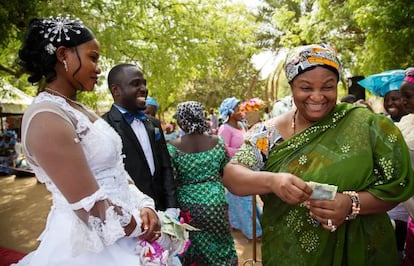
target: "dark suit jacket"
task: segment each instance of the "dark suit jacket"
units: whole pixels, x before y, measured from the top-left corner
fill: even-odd
[[[157,210],[164,210],[167,208],[177,208],[176,193],[174,179],[169,155],[163,133],[161,127],[160,121],[149,115],[147,120],[143,122],[147,131],[153,154],[155,169],[154,176],[152,176],[143,150],[131,126],[125,121],[121,112],[113,105],[110,111],[101,117],[108,122],[118,133],[121,137],[123,146],[123,152],[125,155],[124,162],[126,170],[132,178],[139,189],[144,193],[154,199]]]

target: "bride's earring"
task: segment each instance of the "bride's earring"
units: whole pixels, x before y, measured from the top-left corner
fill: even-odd
[[[63,60],[64,67],[66,72],[68,72],[68,66],[66,60]]]

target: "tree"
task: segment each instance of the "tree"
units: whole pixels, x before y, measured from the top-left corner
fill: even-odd
[[[248,87],[249,81],[254,70],[250,62],[251,56],[256,52],[254,38],[256,24],[253,17],[244,6],[223,0],[198,1],[194,0],[162,0],[134,1],[130,0],[102,1],[86,0],[77,2],[55,1],[36,1],[37,7],[35,14],[45,17],[56,14],[56,10],[63,10],[78,17],[95,32],[97,38],[101,43],[103,70],[107,71],[109,67],[121,62],[134,62],[142,68],[148,80],[150,95],[156,97],[161,106],[161,112],[175,105],[182,99],[203,99],[208,106],[217,106],[221,100],[220,96],[243,96]],[[0,55],[0,65],[14,61],[21,41],[14,39],[15,45],[6,52],[9,56],[14,54],[14,58],[7,58]],[[82,95],[82,99],[93,106],[96,96]],[[200,94],[213,96],[208,98],[192,98]],[[105,87],[105,77],[102,76],[99,82]],[[211,90],[221,93],[202,93]],[[17,80],[15,75],[15,84],[22,85]],[[189,93],[196,88],[196,93]],[[13,68],[18,69],[14,63]]]
[[[406,68],[413,63],[414,52],[410,48],[414,43],[414,16],[412,16],[414,9],[414,2],[407,0],[366,0],[362,1],[354,0],[306,0],[302,1],[290,0],[275,1],[271,0],[265,0],[265,5],[261,10],[257,19],[265,24],[264,30],[259,34],[258,39],[263,47],[277,51],[282,48],[291,47],[304,44],[325,42],[337,47],[345,70],[344,75],[368,75],[386,70],[398,68]]]

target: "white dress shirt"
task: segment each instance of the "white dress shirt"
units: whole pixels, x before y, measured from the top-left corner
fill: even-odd
[[[153,154],[150,143],[149,137],[147,131],[143,122],[137,119],[134,119],[131,125],[131,127],[133,130],[139,141],[145,155],[148,164],[152,175],[154,175],[155,169]]]

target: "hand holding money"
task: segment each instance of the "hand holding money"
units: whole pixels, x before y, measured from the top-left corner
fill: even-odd
[[[310,197],[310,199],[323,200],[334,200],[338,188],[337,186],[309,181],[310,182],[305,182],[312,188],[313,192]]]

